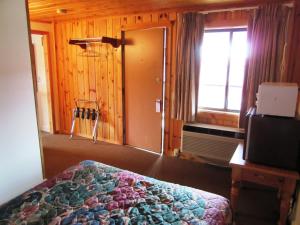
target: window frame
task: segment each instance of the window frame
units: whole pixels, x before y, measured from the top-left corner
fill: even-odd
[[[229,57],[228,56],[227,65],[226,79],[225,90],[225,97],[224,106],[222,109],[218,108],[208,107],[197,107],[201,110],[208,110],[222,112],[234,113],[238,113],[241,111],[239,110],[232,110],[228,109],[228,102],[229,82],[229,77],[231,61],[231,57]],[[204,33],[221,32],[229,32],[230,34],[229,40],[230,44],[230,48],[229,55],[231,56],[231,50],[233,34],[234,32],[245,31],[247,32],[247,27],[241,27],[237,28],[209,28],[204,30]],[[199,72],[199,79],[200,77],[201,76]],[[199,84],[199,89],[200,87],[200,82]],[[200,60],[200,64],[201,66],[201,62]],[[244,77],[245,79],[245,75],[244,73]],[[219,85],[214,85],[217,86]]]

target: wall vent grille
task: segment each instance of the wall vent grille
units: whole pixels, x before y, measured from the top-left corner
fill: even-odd
[[[211,162],[218,161],[223,165],[228,165],[231,158],[237,146],[241,141],[241,139],[226,137],[215,135],[187,131],[183,131],[182,140],[182,152],[191,153],[202,158],[206,159]]]

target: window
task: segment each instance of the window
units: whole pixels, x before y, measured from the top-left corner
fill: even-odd
[[[203,44],[201,48],[201,61],[198,104],[200,108],[205,108],[226,111],[239,111],[241,105],[242,89],[244,77],[244,70],[247,53],[247,33],[246,29],[229,29],[223,30],[211,30],[205,31],[203,39]]]

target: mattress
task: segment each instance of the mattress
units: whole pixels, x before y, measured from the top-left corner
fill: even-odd
[[[215,194],[176,184],[161,181],[124,170],[93,161],[84,161],[70,168],[55,177],[44,182],[12,200],[4,205],[0,206],[0,225],[9,224],[14,225],[18,224],[43,225],[47,224],[54,225],[67,225],[71,224],[82,225],[124,225],[135,224],[139,225],[154,224],[165,224],[180,225],[178,224],[221,225],[231,223],[231,214],[229,202],[226,198]]]

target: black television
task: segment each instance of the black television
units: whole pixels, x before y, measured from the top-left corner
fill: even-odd
[[[256,114],[255,109],[251,109],[247,115],[247,125],[245,131],[246,131],[243,158],[250,162],[291,170],[300,171],[300,121],[294,118],[281,117]]]

